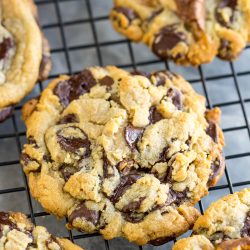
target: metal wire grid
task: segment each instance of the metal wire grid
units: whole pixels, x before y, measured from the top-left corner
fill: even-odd
[[[52,49],[52,56],[57,53],[63,53],[66,59],[67,71],[62,73],[68,74],[77,73],[72,68],[72,64],[70,58],[70,52],[73,51],[83,50],[91,48],[96,50],[97,63],[101,66],[104,64],[102,50],[109,46],[114,46],[119,44],[123,46],[127,46],[130,59],[130,63],[117,65],[122,68],[131,69],[145,68],[148,66],[152,67],[156,70],[159,64],[163,65],[167,69],[177,68],[172,64],[167,62],[163,62],[156,58],[138,61],[135,58],[135,53],[134,44],[122,37],[113,41],[111,35],[108,41],[100,42],[98,38],[97,29],[98,22],[109,20],[107,15],[94,16],[95,7],[93,3],[98,4],[98,1],[82,0],[40,0],[36,2],[39,8],[44,5],[50,4],[54,6],[57,22],[47,24],[43,25],[44,31],[58,27],[62,43],[62,48]],[[212,76],[204,74],[204,66],[197,68],[198,76],[194,79],[188,79],[192,84],[201,83],[201,91],[206,97],[208,109],[217,106],[222,108],[228,108],[234,112],[232,107],[235,105],[239,106],[242,113],[242,119],[243,123],[240,126],[236,120],[231,126],[223,129],[224,134],[237,131],[246,131],[244,138],[249,141],[245,145],[250,144],[250,131],[247,105],[250,104],[250,98],[243,98],[244,93],[240,87],[239,81],[239,77],[244,76],[250,76],[250,63],[245,70],[237,69],[234,63],[229,63],[223,62],[224,68],[225,64],[231,70],[226,73],[214,75]],[[35,224],[39,218],[44,218],[48,216],[46,212],[34,210],[34,201],[31,197],[28,187],[26,176],[22,173],[22,180],[13,187],[7,188],[2,188],[1,179],[4,169],[17,165],[20,169],[18,158],[14,160],[4,157],[3,154],[11,149],[16,143],[17,151],[17,156],[21,151],[25,135],[25,130],[19,119],[21,106],[19,105],[10,119],[5,125],[0,125],[0,209],[12,209],[2,202],[1,198],[5,195],[11,194],[26,195],[26,201],[28,205],[28,209],[27,214]],[[69,46],[66,39],[65,30],[67,26],[76,25],[81,25],[83,24],[89,24],[91,28],[93,38],[91,42],[83,45]],[[221,98],[220,102],[213,103],[209,88],[210,81],[219,81],[222,80],[232,79],[235,92],[233,96],[237,96],[237,100],[224,100]],[[88,14],[88,18],[82,18],[71,21],[64,21],[60,4],[64,2],[72,3],[81,1],[85,2],[86,10]],[[210,195],[217,190],[221,190],[220,196],[230,193],[243,188],[250,184],[250,179],[246,179],[242,181],[232,181],[228,168],[226,166],[224,181],[220,182],[217,186],[210,189]],[[79,244],[85,245],[85,242],[81,243],[81,239],[90,239],[88,249],[96,249],[91,243],[98,234],[80,234],[68,230],[66,235],[62,235]],[[226,157],[227,162],[233,159],[240,160],[250,156],[250,146],[244,152],[227,154]],[[141,246],[137,247],[122,240],[123,244],[120,249],[166,249],[166,246],[162,247]],[[109,241],[105,241],[100,238],[98,245],[98,249],[119,249],[112,246]],[[36,87],[36,92],[41,92],[45,84],[40,82]],[[204,208],[204,199],[197,206],[203,214]],[[56,77],[58,74],[51,74],[50,79]],[[14,140],[13,144],[8,144],[8,140]],[[243,173],[243,175],[247,173],[247,164]],[[173,242],[166,245],[170,249]],[[248,46],[243,54],[248,50],[250,46]],[[19,211],[18,206],[13,209]],[[46,16],[46,12],[41,14]]]

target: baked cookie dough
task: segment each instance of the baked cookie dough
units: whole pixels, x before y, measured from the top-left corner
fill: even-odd
[[[220,110],[216,108],[212,110],[206,110],[204,97],[197,94],[183,78],[167,71],[159,71],[148,74],[141,72],[130,73],[112,66],[104,67],[92,67],[72,76],[61,76],[50,83],[38,99],[31,100],[24,106],[23,115],[27,128],[27,136],[28,142],[24,147],[21,159],[23,169],[28,177],[30,190],[34,198],[38,200],[47,211],[60,217],[66,216],[69,220],[68,227],[92,233],[99,231],[106,240],[121,236],[138,244],[162,244],[180,235],[191,227],[200,214],[193,206],[207,193],[210,186],[214,185],[223,173],[224,167],[222,148],[224,141],[222,132],[218,125],[220,118]]]
[[[114,7],[110,14],[110,18],[116,30],[135,42],[144,42],[158,56],[163,59],[170,59],[179,64],[195,66],[212,61],[216,55],[222,59],[231,60],[237,58],[250,39],[250,0],[114,0]]]
[[[39,26],[38,21],[37,9],[32,0],[1,0],[0,3],[0,82],[0,91],[1,95],[0,100],[0,122],[4,120],[11,115],[13,109],[13,105],[19,102],[27,94],[31,91],[38,79],[41,80],[46,79],[51,68],[51,64],[49,46]]]
[[[50,234],[47,229],[41,226],[34,226],[27,218],[24,214],[16,212],[0,212],[0,250],[34,250],[38,249],[49,250],[84,250],[66,239],[56,237]]]
[[[194,226],[193,231],[193,236],[178,241],[173,248],[173,250],[189,250],[193,249],[202,250],[245,250],[250,249],[250,189],[244,189],[242,191],[226,196],[211,204],[202,217],[199,217]]]

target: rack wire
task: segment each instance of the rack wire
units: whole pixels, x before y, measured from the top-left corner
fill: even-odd
[[[82,58],[83,66],[89,58],[91,63],[96,62],[97,65],[113,64],[126,69],[158,70],[164,68],[184,75],[197,91],[205,95],[208,109],[216,106],[220,107],[225,115],[222,116],[222,126],[226,139],[227,146],[225,148],[226,167],[225,174],[217,186],[210,189],[210,194],[198,203],[197,207],[202,213],[211,202],[228,193],[232,193],[250,185],[250,128],[249,124],[250,110],[250,46],[246,47],[240,58],[235,62],[223,62],[216,59],[213,63],[201,66],[197,69],[180,67],[168,62],[163,62],[151,54],[147,48],[133,43],[109,30],[105,35],[105,39],[101,39],[98,31],[102,28],[99,24],[104,23],[105,27],[111,27],[108,18],[108,10],[112,5],[111,0],[36,0],[42,20],[47,20],[41,25],[50,40],[57,32],[60,42],[56,41],[56,45],[61,45],[51,49],[54,65],[58,65],[64,60],[65,66],[62,72],[53,72],[48,79],[52,79],[60,73],[69,74],[76,73],[81,69],[72,64],[72,54],[91,49],[90,57]],[[22,105],[18,105],[10,119],[0,125],[0,210],[7,210],[22,211],[28,215],[34,223],[47,225],[54,232],[68,238],[89,250],[94,249],[138,249],[142,250],[159,249],[171,249],[173,241],[161,247],[145,246],[136,246],[121,239],[106,241],[97,234],[86,234],[64,229],[63,222],[59,222],[45,212],[31,196],[29,190],[26,177],[23,173],[19,164],[19,156],[22,146],[25,141],[25,128],[23,123],[20,119],[20,111]],[[70,45],[66,29],[76,27],[84,27],[88,41],[83,43]],[[79,5],[83,6],[84,17],[69,17],[65,20],[65,9],[70,12],[71,8],[76,9]],[[40,93],[49,81],[39,82],[27,99]],[[106,61],[116,57],[126,49],[128,61],[120,60]],[[48,13],[52,8],[54,13]]]

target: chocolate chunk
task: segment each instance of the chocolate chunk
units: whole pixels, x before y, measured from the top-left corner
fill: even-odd
[[[69,114],[65,116],[60,119],[57,124],[61,124],[74,123],[78,123],[79,121],[79,120],[75,114]]]
[[[215,244],[216,242],[221,241],[227,240],[231,239],[229,236],[224,234],[224,232],[220,231],[218,231],[216,232],[210,236],[210,241]],[[205,232],[207,229],[204,229]],[[203,230],[202,228],[201,230]]]
[[[222,156],[221,159],[217,159],[213,162],[211,164],[211,171],[212,171],[209,177],[208,184],[209,187],[213,185],[214,178],[217,176],[221,173],[222,168],[224,168],[224,159]]]
[[[167,206],[172,205],[180,206],[180,204],[182,204],[187,198],[187,190],[185,190],[182,192],[178,192],[172,189],[170,189],[168,194],[169,194],[168,198],[166,202],[166,204]]]
[[[99,221],[100,215],[99,211],[93,210],[90,209],[86,207],[85,203],[82,203],[78,205],[74,211],[70,214],[69,218],[68,218],[70,223],[71,223],[77,218],[83,218],[89,222],[90,222],[95,225],[97,225]]]
[[[90,91],[91,88],[97,83],[91,72],[89,70],[85,70],[80,73],[76,75],[72,76],[72,77],[65,81],[59,82],[57,85],[54,89],[54,94],[58,96],[62,105],[65,107],[68,106],[70,102],[76,99],[77,99],[82,95]]]
[[[10,107],[7,107],[0,109],[0,123],[2,122],[11,116],[13,112],[14,108],[13,106],[8,106]]]
[[[250,245],[250,237],[245,237],[243,238],[231,240],[228,240],[224,241],[217,246],[217,249],[223,250],[227,250],[244,249],[248,249],[248,248]]]
[[[115,7],[114,10],[119,13],[121,13],[128,19],[130,23],[135,19],[139,17],[138,16],[136,12],[132,9],[131,8],[119,7]]]
[[[110,178],[114,176],[114,170],[106,156],[104,156],[103,159],[103,177],[106,179]]]
[[[179,110],[182,110],[183,108],[182,95],[180,91],[176,89],[170,88],[167,93],[167,96],[171,98],[172,100],[173,105]]]
[[[161,115],[162,114],[158,112],[156,107],[152,106],[149,111],[149,115],[150,113],[149,118],[150,124],[154,124],[159,121],[165,118]]]
[[[229,28],[233,22],[234,21],[235,13],[238,4],[238,0],[221,0],[218,5],[215,12],[216,20],[223,26]],[[230,8],[232,11],[231,15],[229,19],[229,22],[224,18],[222,13],[221,12],[223,8]]]
[[[0,212],[0,239],[2,235],[3,226],[6,225],[10,227],[10,231],[11,230],[16,228],[16,224],[12,222],[10,218],[10,214],[6,212]]]
[[[176,77],[176,75],[166,70],[160,70],[162,71],[157,71],[153,73],[150,76],[150,78],[153,84],[154,82],[152,78],[154,78],[156,81],[155,85],[158,87],[159,86],[164,86],[166,82],[167,79],[172,80],[173,80],[174,76]]]
[[[156,246],[159,246],[164,244],[170,241],[172,241],[177,237],[173,236],[170,236],[172,237],[162,237],[149,241],[149,244]]]
[[[147,20],[148,23],[152,22],[155,18],[156,17],[164,10],[164,8],[160,8],[159,10],[154,11],[151,15]]]
[[[153,43],[152,48],[154,53],[160,57],[164,58],[173,57],[169,55],[169,53],[178,43],[182,42],[187,43],[187,39],[185,34],[182,32],[176,30],[176,26],[174,25],[169,25],[171,26],[166,26],[162,28],[156,36]]]
[[[26,153],[22,153],[20,158],[23,163],[24,166],[26,166],[32,161],[34,160],[27,154]]]
[[[133,212],[139,209],[141,205],[141,204],[146,197],[140,197],[138,200],[134,201],[131,202],[122,208],[122,210],[124,213],[128,213]]]
[[[85,148],[85,151],[82,157],[89,157],[91,150],[90,148],[91,144],[87,137],[87,136],[83,131],[76,127],[69,127],[79,131],[82,136],[80,137],[65,137],[63,134],[63,130],[61,130],[57,133],[58,141],[59,145],[60,143],[61,148],[68,152],[75,153],[77,153],[78,150],[82,148]]]
[[[248,211],[246,215],[246,218],[245,219],[243,228],[241,230],[241,236],[244,237],[250,236],[250,211]]]
[[[41,64],[40,62],[39,75],[39,80],[41,81],[46,79],[48,75],[51,68],[51,57],[52,56],[48,55],[43,54],[42,57]]]
[[[141,137],[142,137],[144,130],[143,128],[135,127],[131,124],[128,124],[125,128],[124,134],[125,138],[126,141],[129,146],[129,147],[134,148]]]
[[[67,164],[63,164],[60,168],[60,172],[61,172],[63,176],[65,181],[67,182],[73,174],[74,174],[79,171],[76,167],[71,166]]]
[[[218,139],[219,135],[218,130],[216,123],[215,123],[212,121],[208,121],[208,126],[206,130],[206,133],[212,138],[215,143],[218,143]]]
[[[113,203],[117,203],[120,197],[124,194],[127,189],[139,179],[141,178],[141,175],[134,173],[130,173],[130,174],[122,176],[121,177],[119,185],[118,185],[114,191],[114,193],[110,198],[111,202]]]
[[[99,82],[101,83],[99,84],[107,86],[109,88],[113,85],[114,81],[113,78],[110,77],[110,76],[106,76],[99,80]]]
[[[13,48],[14,48],[15,45],[13,40],[10,38],[4,38],[2,42],[0,44],[0,60],[2,60],[6,58],[8,54],[8,51]]]
[[[142,71],[136,70],[134,71],[133,72],[132,70],[131,75],[139,75],[143,76],[147,78],[150,78],[150,74],[147,73]]]
[[[200,29],[204,30],[205,26],[205,1],[207,0],[175,0],[176,4],[177,4],[178,14],[179,16],[185,23],[186,24],[193,26],[194,24]]]

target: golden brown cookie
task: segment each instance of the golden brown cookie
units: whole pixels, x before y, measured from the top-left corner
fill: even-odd
[[[193,236],[178,241],[172,250],[189,250],[193,249],[208,250],[245,250],[250,249],[250,189],[245,189],[241,191],[224,197],[210,205],[209,207],[203,215],[199,217],[194,226],[193,231]]]
[[[130,73],[112,66],[103,68],[92,67],[72,76],[62,76],[52,81],[42,93],[39,99],[31,101],[24,106],[23,115],[27,128],[28,143],[24,147],[21,159],[21,163],[28,178],[31,192],[47,211],[60,217],[66,216],[69,220],[68,227],[90,232],[100,232],[106,240],[121,236],[138,244],[162,244],[190,229],[200,213],[193,206],[207,193],[210,186],[214,185],[223,173],[224,167],[222,148],[224,141],[222,132],[218,125],[220,117],[220,109],[206,110],[204,97],[197,94],[183,78],[167,71],[159,71],[148,74],[141,72]]]
[[[66,239],[56,237],[50,234],[47,229],[41,226],[34,226],[27,218],[24,214],[16,212],[0,212],[0,250],[36,250],[40,249],[47,250],[84,250]]]
[[[47,77],[51,68],[51,64],[49,46],[39,26],[38,21],[37,10],[32,0],[2,0],[0,3],[0,18],[1,22],[0,29],[0,91],[1,95],[0,102],[0,122],[12,114],[13,105],[19,102],[27,94],[31,91],[38,79],[43,80]]]
[[[137,42],[143,42],[148,45],[155,54],[163,59],[170,59],[179,64],[187,65],[191,64],[195,66],[212,61],[216,55],[225,60],[232,60],[236,58],[244,48],[249,40],[250,6],[249,0],[154,0],[150,1],[146,0],[114,0],[114,7],[110,14],[110,18],[115,29],[126,36],[130,39]]]

